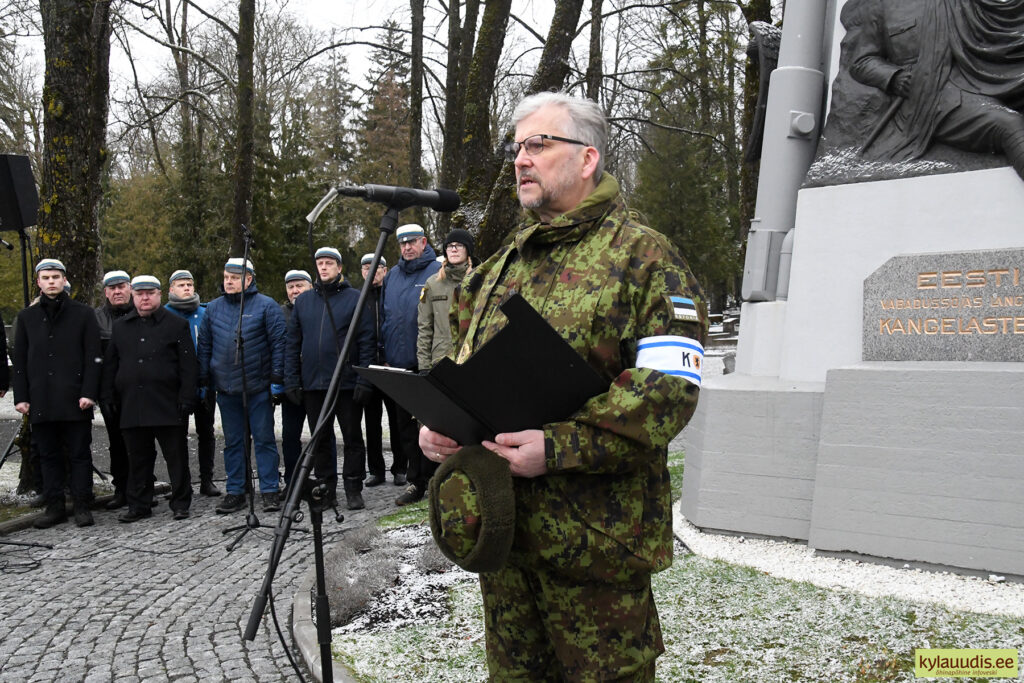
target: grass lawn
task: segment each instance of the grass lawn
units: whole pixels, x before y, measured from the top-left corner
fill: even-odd
[[[810,584],[776,578],[757,570],[679,552],[671,568],[654,576],[653,582],[666,651],[658,660],[658,680],[667,682],[804,681],[913,681],[914,648],[1024,648],[1024,619],[959,612],[935,605],[888,598],[870,598],[849,591],[823,589]],[[481,606],[475,575],[466,575],[448,585],[441,594],[448,607],[442,619],[405,621],[393,628],[387,624],[334,635],[335,656],[352,670],[360,681],[476,681],[486,679]],[[381,520],[385,528],[426,523],[426,506],[422,502]],[[670,454],[674,499],[679,497],[683,465],[682,453]]]

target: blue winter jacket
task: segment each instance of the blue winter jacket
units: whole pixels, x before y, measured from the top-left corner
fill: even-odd
[[[314,289],[303,293],[296,298],[288,326],[286,342],[284,383],[287,389],[299,388],[306,390],[327,390],[337,362],[338,352],[342,348],[360,295],[346,280],[323,284],[317,283]],[[374,345],[373,320],[363,312],[358,323],[358,329],[351,343],[348,362],[343,367],[339,389],[350,390],[355,388],[357,376],[351,365],[366,366],[374,361]],[[325,294],[330,306],[330,315],[324,301]]]
[[[242,329],[244,364],[244,377],[248,394],[266,391],[271,383],[281,383],[284,369],[285,331],[284,318],[277,303],[269,297],[258,293],[255,281],[245,292],[245,305]],[[218,392],[237,395],[243,392],[243,374],[241,365],[235,363],[236,349],[235,337],[238,323],[241,294],[224,294],[207,304],[206,311],[199,329],[197,353],[200,367],[200,386],[213,385]]]
[[[191,311],[184,311],[176,309],[172,303],[168,302],[164,306],[166,310],[186,320],[189,324],[190,331],[194,345],[198,350],[198,335],[200,327],[206,311],[207,304],[199,304],[195,310]]]
[[[382,333],[385,361],[389,366],[415,370],[417,363],[417,318],[419,297],[426,280],[440,269],[440,265],[432,248],[428,244],[422,255],[413,261],[400,260],[397,266],[389,270],[383,281],[382,301],[383,315]]]

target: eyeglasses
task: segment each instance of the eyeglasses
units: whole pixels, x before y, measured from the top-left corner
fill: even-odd
[[[528,155],[533,156],[542,152],[546,148],[545,140],[559,141],[584,146],[590,146],[589,144],[581,141],[553,135],[543,134],[537,134],[528,137],[521,141],[515,141],[509,142],[504,145],[504,151],[507,160],[514,161],[518,156],[520,149],[524,149]]]
[[[446,245],[446,250],[451,250],[464,249],[467,247],[461,243],[455,242],[451,242]]]

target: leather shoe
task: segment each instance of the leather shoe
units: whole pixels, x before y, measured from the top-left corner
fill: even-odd
[[[221,495],[221,491],[213,484],[212,480],[202,480],[199,491],[201,495],[212,497],[216,497]]]
[[[75,524],[79,527],[86,527],[94,525],[94,519],[87,504],[81,503],[76,503],[74,506],[74,516]]]
[[[395,501],[396,506],[403,506],[418,502],[424,498],[425,494],[425,489],[421,489],[414,484],[410,484],[406,489],[404,493],[399,496]]]
[[[153,514],[149,511],[141,511],[130,508],[118,516],[118,521],[122,523],[133,523],[149,517]]]
[[[173,513],[173,520],[184,520],[190,518],[190,513],[188,509],[176,509]]]
[[[385,476],[376,474],[372,474],[365,480],[365,486],[369,487],[373,487],[378,486],[385,483]]]
[[[393,475],[393,482],[395,486],[405,486],[408,482],[406,473],[398,473]]]
[[[261,494],[262,502],[262,508],[264,512],[272,512],[279,511],[281,507],[278,492],[266,492]]]
[[[126,497],[124,493],[116,492],[113,498],[105,504],[105,509],[110,510],[115,510],[125,506],[127,503]]]
[[[228,493],[224,498],[221,503],[217,506],[215,510],[217,514],[228,514],[243,509],[246,504],[246,499],[244,495],[240,494],[232,494]]]
[[[352,491],[350,492],[346,492],[346,502],[348,510],[359,510],[365,508],[365,504],[360,491]]]

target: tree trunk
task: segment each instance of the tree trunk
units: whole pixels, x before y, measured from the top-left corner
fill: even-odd
[[[423,40],[424,0],[410,0],[411,16],[410,114],[409,161],[410,186],[416,188],[421,187],[423,175],[421,162],[422,152],[423,61]],[[416,206],[411,212],[414,222],[425,225],[425,208]],[[457,4],[458,0],[453,0],[453,4]]]
[[[465,123],[462,138],[462,182],[459,189],[463,207],[452,217],[452,227],[471,229],[478,224],[491,191],[500,162],[492,148],[490,129],[490,104],[495,82],[495,74],[502,50],[511,7],[511,0],[491,0],[486,3],[480,31],[465,88]],[[475,254],[482,259],[490,252],[480,252],[478,238]]]
[[[242,226],[250,227],[254,169],[254,70],[255,0],[240,0],[236,58],[238,67],[236,148],[233,217],[232,255],[240,256],[244,253],[244,238]]]
[[[543,52],[535,74],[527,90],[528,94],[562,87],[569,73],[568,59],[571,45],[582,10],[583,0],[558,0]],[[514,165],[506,161],[502,166],[496,181],[492,183],[487,205],[482,219],[475,252],[481,258],[486,258],[500,246],[504,238],[519,222],[520,209],[514,187]]]
[[[479,0],[469,0],[466,4],[467,13],[465,25],[461,25],[460,4],[457,0],[449,2],[449,29],[448,40],[444,134],[439,185],[444,188],[458,188],[463,180],[461,172],[463,164],[462,135],[465,118],[465,85],[471,58]],[[439,213],[437,225],[440,232],[446,235],[451,225],[451,213]]]
[[[600,104],[600,89],[603,78],[602,31],[603,27],[602,16],[602,0],[591,0],[590,39],[588,65],[585,77],[586,87],[586,97]]]
[[[110,33],[110,4],[103,0],[48,0],[40,4],[44,41],[46,69],[43,95],[44,113],[44,147],[39,219],[40,250],[43,256],[60,258],[65,265],[77,299],[92,300],[100,274],[101,248],[98,221],[99,204],[102,195],[101,178],[107,152],[105,145],[108,105]]]

